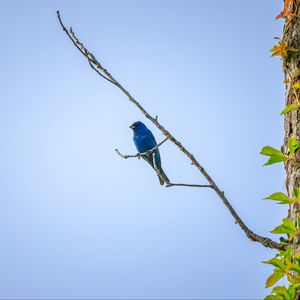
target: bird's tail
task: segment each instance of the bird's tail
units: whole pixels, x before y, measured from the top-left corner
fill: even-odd
[[[168,183],[170,182],[169,179],[161,167],[158,171],[159,174],[157,174],[161,185],[164,185],[164,183]]]

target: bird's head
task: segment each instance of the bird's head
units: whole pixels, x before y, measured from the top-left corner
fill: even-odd
[[[138,132],[139,131],[148,128],[140,121],[136,121],[138,122],[134,122],[131,126],[128,127],[131,128],[134,132]]]

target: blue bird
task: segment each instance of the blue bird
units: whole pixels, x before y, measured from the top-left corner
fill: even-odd
[[[158,175],[159,180],[161,185],[165,183],[169,183],[169,180],[162,168],[161,160],[159,150],[157,147],[151,154],[149,151],[149,155],[147,152],[154,148],[154,147],[158,145],[152,133],[142,122],[138,121],[133,123],[130,127],[133,131],[134,135],[133,136],[133,140],[136,147],[139,153],[147,153],[146,155],[142,155],[142,158],[145,160],[155,169],[154,163],[153,160],[153,153],[155,153],[155,164],[161,176]]]

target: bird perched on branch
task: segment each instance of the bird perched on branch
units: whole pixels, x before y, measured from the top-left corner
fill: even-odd
[[[151,131],[142,123],[143,122],[138,121],[133,123],[130,127],[133,131],[134,135],[133,136],[133,140],[136,147],[139,153],[147,153],[143,155],[142,154],[142,158],[148,162],[153,168],[156,172],[158,176],[161,186],[165,183],[169,183],[169,180],[162,168],[160,155],[158,147],[152,151],[150,151],[158,145]],[[155,161],[154,159],[155,156]]]

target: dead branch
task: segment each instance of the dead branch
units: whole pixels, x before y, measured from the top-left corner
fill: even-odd
[[[72,29],[67,30],[62,21],[59,10],[57,13],[58,20],[62,28],[74,45],[88,61],[91,68],[99,75],[119,88],[128,98],[142,113],[150,121],[171,141],[191,160],[191,162],[207,180],[213,190],[215,191],[234,219],[250,240],[258,242],[266,247],[283,250],[287,247],[283,244],[280,244],[266,237],[261,236],[251,231],[239,216],[232,206],[222,190],[218,186],[200,163],[196,159],[192,153],[190,152],[159,122],[157,117],[152,117],[143,107],[102,65],[94,56],[79,40]]]

